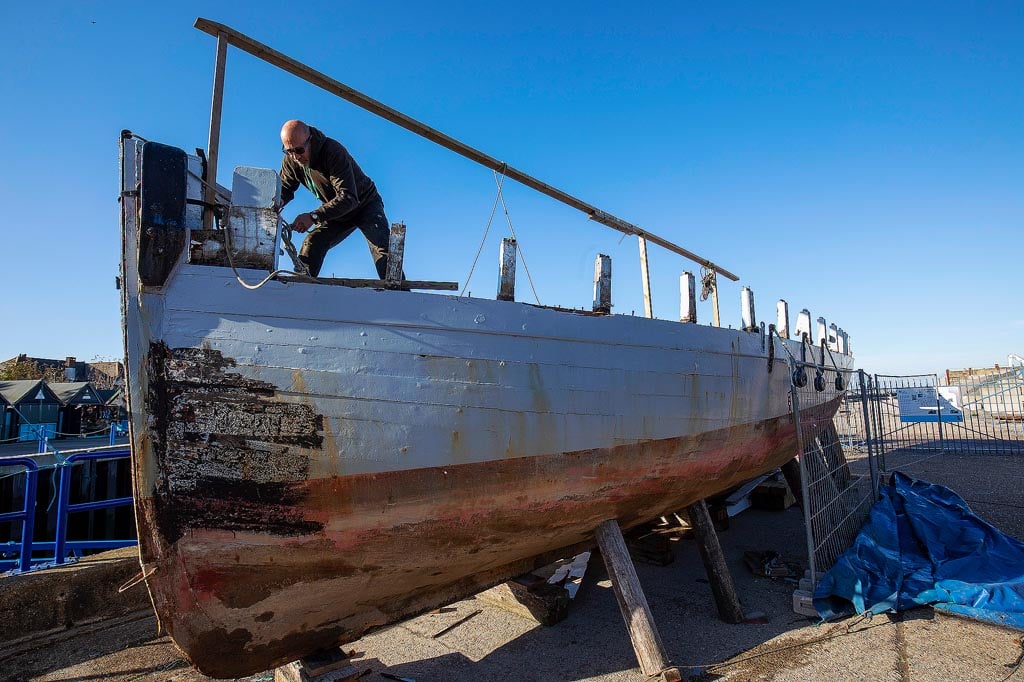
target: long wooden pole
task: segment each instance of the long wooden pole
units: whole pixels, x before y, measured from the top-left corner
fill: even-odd
[[[196,28],[216,37],[224,36],[230,44],[389,121],[516,181],[585,213],[592,220],[623,233],[638,236],[711,269],[734,281],[739,280],[736,275],[696,254],[545,183],[398,111],[229,27],[200,17],[194,24]]]
[[[207,188],[205,192],[205,200],[207,204],[216,204],[216,183],[218,164],[223,92],[228,42],[224,34],[217,34],[217,45],[210,122],[206,176]],[[204,210],[204,229],[212,229],[213,215],[211,210]]]

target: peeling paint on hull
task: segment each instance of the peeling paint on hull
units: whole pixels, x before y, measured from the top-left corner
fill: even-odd
[[[358,638],[364,632],[468,595],[528,569],[534,557],[591,541],[593,529],[604,519],[615,518],[626,528],[743,482],[792,458],[796,435],[790,418],[775,419],[684,439],[669,439],[600,450],[312,481],[292,487],[306,519],[322,525],[322,530],[299,536],[231,530],[215,517],[178,540],[149,582],[157,607],[176,642],[202,672],[219,677],[243,676],[294,660],[299,653]],[[818,413],[824,415],[835,407],[826,404]]]

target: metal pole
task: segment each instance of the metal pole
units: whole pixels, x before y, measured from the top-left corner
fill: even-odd
[[[734,281],[738,281],[738,276],[702,257],[633,224],[621,219],[539,180],[398,111],[227,26],[199,17],[193,26],[219,39],[224,36],[230,44],[372,113],[503,175],[587,214],[591,220],[621,232],[641,237],[717,272]]]
[[[804,438],[801,425],[798,388],[790,381],[790,388],[792,403],[792,413],[795,425],[803,502],[803,513],[805,525],[805,535],[808,552],[808,562],[812,591],[817,582],[816,573],[816,565],[814,539],[812,529],[812,512],[811,508],[809,475],[805,460]],[[795,366],[791,366],[790,373],[791,377]]]
[[[858,369],[858,376],[862,397],[862,413],[864,422],[865,442],[868,452],[868,459],[873,495],[874,499],[878,499],[879,495],[879,479],[878,470],[871,441],[871,434],[868,405],[867,377],[863,369]]]

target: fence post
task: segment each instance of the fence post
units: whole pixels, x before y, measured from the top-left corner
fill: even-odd
[[[817,584],[815,551],[812,525],[809,471],[806,463],[804,437],[800,418],[799,395],[797,387],[791,380],[790,385],[792,404],[792,413],[795,425],[800,472],[803,503],[803,512],[805,527],[805,535],[808,552],[808,562],[812,591]],[[796,368],[795,362],[790,371],[791,376]]]
[[[59,467],[58,501],[57,505],[54,547],[54,561],[58,566],[65,562],[65,549],[68,521],[68,510],[70,495],[71,476],[73,465],[65,459]]]
[[[939,387],[937,374],[933,374],[934,380],[934,387],[936,402],[939,440],[940,448],[940,452],[946,452],[943,423],[942,418],[941,397],[938,390]]]
[[[860,384],[862,396],[862,413],[864,422],[865,438],[865,442],[868,452],[868,462],[874,500],[879,499],[879,480],[877,464],[875,460],[871,439],[871,433],[868,403],[868,393],[867,378],[863,369],[858,369],[858,379]]]

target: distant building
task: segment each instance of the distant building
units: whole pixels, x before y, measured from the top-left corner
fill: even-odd
[[[42,379],[30,380],[0,381],[0,394],[3,398],[4,406],[3,420],[0,424],[1,440],[15,439],[24,440],[35,440],[39,438],[40,428],[45,428],[50,435],[55,435],[61,414],[61,401]]]
[[[124,371],[121,361],[103,361],[89,362],[79,361],[73,356],[68,356],[63,360],[32,357],[25,354],[21,354],[0,363],[0,371],[11,368],[19,363],[34,363],[39,369],[43,376],[32,378],[44,378],[51,382],[89,382],[97,389],[113,389],[124,385]]]

